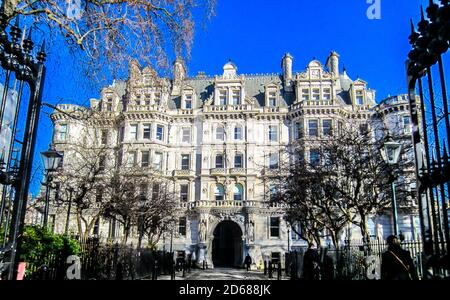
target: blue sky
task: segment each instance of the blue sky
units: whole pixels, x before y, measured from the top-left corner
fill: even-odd
[[[369,20],[366,13],[369,7],[366,0],[322,0],[318,1],[298,0],[259,1],[255,0],[217,0],[216,16],[203,28],[199,25],[196,32],[191,59],[188,63],[189,74],[193,76],[200,70],[209,75],[221,74],[223,65],[230,59],[237,65],[239,73],[280,73],[280,63],[284,52],[290,52],[294,57],[294,71],[302,71],[314,57],[324,63],[331,50],[337,51],[341,57],[341,67],[345,64],[349,76],[354,79],[359,77],[367,81],[370,88],[375,89],[379,101],[387,96],[406,92],[406,79],[404,62],[410,49],[408,38],[410,32],[409,18],[413,18],[416,24],[420,17],[420,4],[427,6],[428,0],[381,0],[381,20]],[[47,66],[48,68],[43,100],[50,103],[73,103],[86,104],[90,97],[98,97],[101,86],[87,83],[73,69],[75,62],[71,59],[66,59],[68,53],[57,45],[53,45],[49,50]],[[42,177],[41,162],[39,152],[47,148],[51,140],[51,125],[48,108],[44,108],[41,119],[34,165],[35,169],[31,185],[31,193],[37,194]]]

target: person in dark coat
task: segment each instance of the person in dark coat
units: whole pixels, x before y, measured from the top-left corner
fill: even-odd
[[[249,254],[247,254],[246,259],[245,257],[244,263],[246,267],[246,270],[249,271],[250,269],[251,263],[252,265],[252,260]]]
[[[307,251],[305,252],[303,262],[303,278],[306,280],[319,280],[320,278],[320,256],[317,250],[318,249],[312,248],[314,247],[309,247]]]
[[[395,235],[392,235],[387,238],[388,247],[387,251],[382,254],[381,271],[381,280],[417,280],[418,278],[414,264],[409,251],[407,251],[401,248],[400,243],[398,239]]]

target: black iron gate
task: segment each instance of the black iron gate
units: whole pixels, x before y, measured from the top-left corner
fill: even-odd
[[[434,268],[434,274],[438,276],[448,276],[450,271],[450,246],[448,204],[449,198],[450,164],[448,152],[450,148],[450,120],[444,63],[443,59],[449,48],[450,32],[450,9],[449,0],[441,0],[439,5],[430,0],[429,6],[421,11],[421,19],[417,26],[417,32],[411,19],[411,28],[410,43],[413,48],[408,56],[407,66],[408,84],[412,122],[414,126],[413,139],[414,144],[420,215],[425,255],[429,257],[428,261],[436,262],[431,266],[424,266]],[[416,101],[416,94],[418,90],[419,102]]]
[[[18,16],[14,21],[12,26],[5,14],[2,0],[0,11],[0,59],[2,75],[1,81],[0,106],[0,137],[5,141],[0,144],[0,190],[1,194],[0,205],[0,226],[1,230],[0,267],[8,266],[8,279],[14,279],[17,268],[17,259],[20,254],[20,240],[23,229],[32,165],[41,106],[42,91],[44,82],[45,72],[44,64],[46,56],[43,42],[36,55],[33,54],[34,46],[32,39],[32,30],[21,30]],[[12,108],[14,112],[12,117],[7,121],[6,110]],[[19,116],[21,109],[26,113],[26,119],[22,120]],[[19,135],[17,130],[20,125],[21,130]]]

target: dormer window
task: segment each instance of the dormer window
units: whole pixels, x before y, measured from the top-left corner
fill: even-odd
[[[185,94],[184,107],[187,110],[191,110],[193,106],[192,107],[193,99],[193,95],[191,94],[187,94],[186,96]]]
[[[314,88],[312,91],[312,100],[318,101],[319,99],[320,101],[320,89],[318,88]]]
[[[110,112],[112,111],[113,103],[113,99],[112,97],[108,97],[106,103],[106,110]]]
[[[155,93],[154,96],[154,104],[157,106],[159,106],[161,101],[161,94],[159,93]]]
[[[232,93],[232,101],[231,105],[240,105],[240,91],[238,90],[233,90]]]
[[[268,99],[268,101],[269,107],[273,108],[277,107],[277,100],[276,93],[274,90],[273,92],[269,92]]]
[[[305,101],[309,101],[310,99],[309,89],[302,89],[302,100]]]
[[[220,106],[224,106],[226,105],[226,101],[227,97],[226,92],[225,90],[221,90],[220,92],[219,90],[219,104]]]
[[[356,91],[356,104],[359,105],[363,105],[364,103],[364,95],[362,90],[358,90],[360,91]]]
[[[331,89],[329,88],[325,88],[323,91],[323,100],[327,101],[331,100]]]

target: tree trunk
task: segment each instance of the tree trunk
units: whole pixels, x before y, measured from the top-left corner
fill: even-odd
[[[82,224],[81,219],[81,212],[77,207],[77,214],[76,212],[77,218],[77,224],[78,230],[78,234],[80,238],[80,240],[83,236]]]

